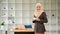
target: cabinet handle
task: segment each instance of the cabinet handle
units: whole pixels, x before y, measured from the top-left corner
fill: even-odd
[[[53,13],[52,16],[55,16]]]

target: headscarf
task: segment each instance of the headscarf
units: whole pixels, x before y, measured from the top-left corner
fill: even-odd
[[[39,2],[38,4],[37,2],[36,7],[34,14],[37,18],[38,17],[43,13],[41,12],[44,12],[41,4]],[[40,10],[38,12],[37,10],[37,6],[40,6]]]

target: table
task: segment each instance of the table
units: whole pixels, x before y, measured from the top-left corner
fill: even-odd
[[[26,29],[22,30],[16,29],[11,30],[15,33],[13,34],[34,34],[34,29]]]

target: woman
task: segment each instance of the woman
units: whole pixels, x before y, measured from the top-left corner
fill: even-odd
[[[34,26],[35,34],[44,34],[45,30],[46,32],[45,28],[44,23],[47,23],[48,22],[46,14],[42,9],[42,5],[39,3],[36,4],[36,9],[34,13],[33,23],[35,23],[35,28]]]

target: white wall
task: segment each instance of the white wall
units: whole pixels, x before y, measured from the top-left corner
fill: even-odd
[[[12,24],[8,24],[6,25],[6,24],[5,25],[6,27],[5,28],[7,28],[8,31],[8,34],[15,34],[13,32],[10,31],[10,29],[14,28],[14,25],[16,27],[18,26],[18,24],[25,24],[26,26],[27,24],[35,25],[32,23],[32,19],[34,14],[35,7],[36,3],[40,2],[42,4],[43,7],[45,12],[46,12],[47,15],[47,18],[48,18],[48,23],[47,24],[45,24],[46,29],[48,30],[48,32],[46,32],[46,34],[58,34],[58,8],[57,8],[58,6],[57,6],[58,0],[2,0],[0,1],[0,6],[1,8],[0,8],[0,17],[1,18],[0,21],[4,21],[5,23],[10,23],[8,22],[10,20],[14,22],[13,25]],[[3,32],[1,32],[1,30],[0,30],[0,33],[3,33]],[[6,15],[4,16],[4,12]],[[54,14],[54,16],[52,16]],[[11,32],[11,33],[9,33],[9,32]],[[3,9],[6,8],[6,9]],[[1,16],[3,16],[1,17]],[[7,26],[7,25],[9,25]],[[11,27],[11,28],[10,28]],[[3,31],[4,31],[4,30]]]

